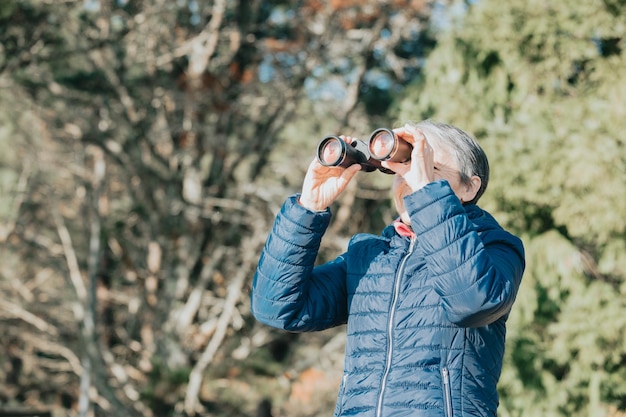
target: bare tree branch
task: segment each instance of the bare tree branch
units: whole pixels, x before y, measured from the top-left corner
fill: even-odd
[[[222,343],[235,312],[237,302],[241,299],[242,291],[243,286],[255,267],[257,258],[257,254],[265,240],[264,229],[258,227],[255,232],[242,246],[242,252],[246,254],[236,276],[233,279],[228,288],[225,304],[217,323],[215,331],[209,343],[191,372],[185,397],[184,408],[188,415],[192,416],[199,412],[198,405],[198,395],[201,386],[204,371],[211,363],[215,355]]]
[[[214,52],[219,38],[219,30],[224,16],[226,0],[216,0],[213,6],[211,20],[205,29],[196,36],[171,52],[163,55],[157,58],[155,64],[157,66],[162,66],[170,62],[174,59],[187,55],[189,56],[190,60],[189,66],[190,76],[196,77],[203,73],[207,66],[210,58]]]
[[[84,306],[87,304],[88,294],[79,265],[77,256],[73,246],[71,236],[65,224],[64,220],[57,209],[54,206],[51,211],[57,228],[57,232],[63,248],[63,253],[65,257],[67,266],[69,270],[69,277],[78,301],[74,311],[77,319],[81,323],[85,315]]]
[[[20,306],[4,298],[0,298],[0,309],[3,310],[12,317],[19,319],[33,326],[39,330],[48,333],[53,336],[57,335],[58,331],[55,327],[44,320],[29,312]]]
[[[108,47],[106,50],[98,49],[91,51],[90,56],[92,60],[106,75],[108,80],[115,89],[119,97],[120,101],[124,107],[129,121],[134,124],[138,122],[139,116],[136,106],[133,99],[129,93],[127,88],[121,81],[113,69],[107,63],[112,61],[111,57],[113,53]]]
[[[205,293],[207,284],[211,278],[216,267],[223,258],[225,251],[223,247],[218,247],[212,255],[211,261],[205,264],[200,275],[200,278],[192,291],[188,297],[184,306],[179,310],[174,312],[171,316],[174,322],[172,326],[179,334],[191,324],[195,315],[196,315],[202,301],[203,294]]]
[[[0,224],[0,242],[5,242],[8,237],[13,231],[15,227],[21,206],[25,198],[28,185],[28,180],[32,170],[29,160],[25,159],[21,172],[14,191],[15,196],[12,203],[11,215],[5,225]]]

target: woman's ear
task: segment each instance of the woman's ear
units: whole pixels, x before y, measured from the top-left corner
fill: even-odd
[[[476,196],[481,187],[482,181],[478,176],[475,175],[470,178],[469,184],[465,185],[464,190],[461,194],[460,199],[462,203],[471,202]]]

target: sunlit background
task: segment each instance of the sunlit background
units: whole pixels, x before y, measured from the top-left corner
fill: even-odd
[[[430,118],[454,124],[474,134],[490,156],[492,178],[480,204],[526,243],[528,268],[509,321],[505,364],[500,384],[500,417],[617,417],[626,415],[626,4],[622,0],[478,1],[374,0],[3,0],[0,5],[0,361],[0,415],[41,411],[53,416],[290,416],[332,416],[342,368],[344,328],[313,334],[287,334],[260,325],[249,314],[249,289],[260,251],[281,201],[298,190],[320,139],[332,133],[364,138],[375,129]],[[362,172],[333,207],[334,217],[320,253],[320,262],[340,254],[351,234],[379,231],[396,217],[389,197],[390,175]]]

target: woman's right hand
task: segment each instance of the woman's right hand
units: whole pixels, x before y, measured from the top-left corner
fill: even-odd
[[[413,191],[415,191],[434,181],[434,150],[426,138],[422,130],[410,125],[405,125],[404,127],[393,129],[396,135],[403,140],[409,143],[412,147],[411,157],[409,163],[385,162],[382,163],[383,166],[392,170],[403,178]]]
[[[332,204],[345,189],[356,173],[361,170],[361,166],[357,163],[347,168],[332,166],[324,166],[314,159],[309,166],[304,181],[301,195],[299,201],[300,205],[312,211],[320,211],[324,210]],[[351,138],[342,138],[347,141]]]

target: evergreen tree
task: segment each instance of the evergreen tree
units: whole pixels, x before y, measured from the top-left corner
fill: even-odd
[[[508,2],[485,0],[473,3],[455,22],[451,21],[428,62],[423,80],[413,86],[397,109],[399,120],[429,118],[447,121],[474,132],[490,157],[493,175],[482,205],[494,212],[500,221],[524,237],[526,245],[528,266],[518,299],[510,318],[506,364],[501,385],[501,416],[602,416],[626,409],[626,219],[626,153],[625,144],[626,106],[626,2],[614,0],[596,1],[571,0]]]

